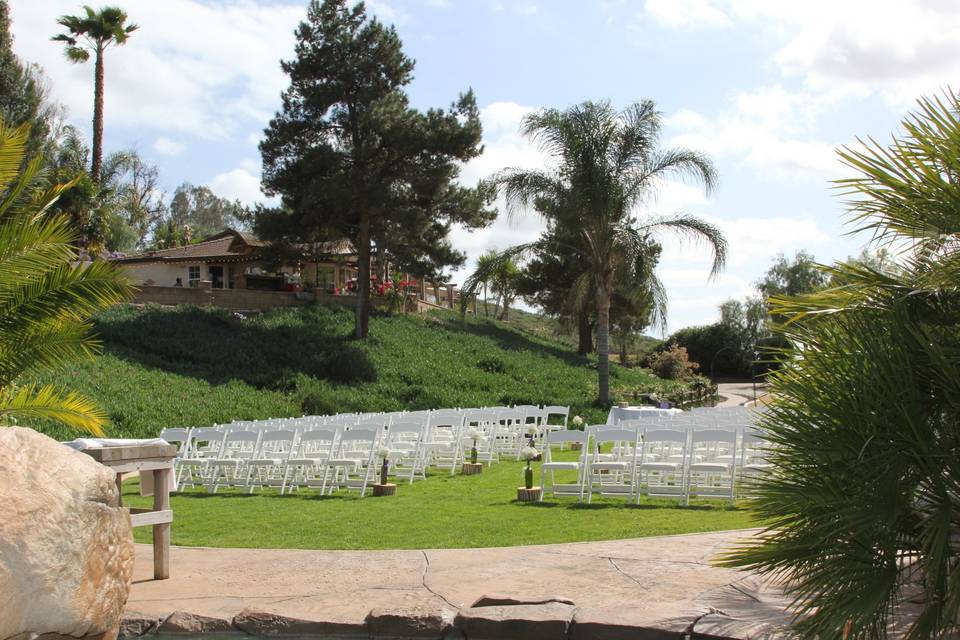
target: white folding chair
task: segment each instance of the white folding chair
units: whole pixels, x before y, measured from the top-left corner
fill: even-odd
[[[587,478],[587,496],[588,504],[592,499],[593,493],[624,496],[629,500],[633,499],[636,487],[635,474],[639,444],[639,431],[635,429],[607,428],[593,430],[593,440],[595,445],[588,457]],[[606,443],[612,445],[612,453],[605,454],[601,451]]]
[[[336,455],[328,460],[326,464],[332,474],[330,487],[331,492],[336,488],[356,489],[360,490],[361,497],[365,496],[366,488],[376,477],[375,453],[382,434],[378,428],[353,428],[340,434],[338,449]]]
[[[687,468],[687,489],[685,503],[689,502],[690,497],[727,498],[732,504],[735,499],[735,479],[737,474],[736,431],[722,429],[692,430],[690,445],[690,461]]]
[[[645,431],[642,436],[639,461],[637,467],[637,489],[636,496],[638,504],[641,496],[667,497],[685,500],[685,469],[687,446],[689,432],[685,430],[652,428]]]
[[[326,493],[328,473],[327,462],[335,450],[339,433],[338,427],[319,427],[301,433],[293,454],[284,463],[284,475],[281,487],[281,493],[297,491],[301,487],[317,489],[322,496]]]
[[[425,447],[429,465],[441,469],[450,469],[450,476],[455,475],[457,467],[463,459],[460,444],[465,423],[465,413],[459,410],[439,410],[432,413],[429,420],[427,441]]]
[[[292,455],[297,432],[287,429],[280,429],[272,431],[264,431],[261,435],[258,451],[253,458],[247,461],[247,484],[251,493],[257,488],[270,487],[282,489],[285,475],[285,463]]]
[[[408,480],[411,485],[417,476],[425,479],[426,447],[426,436],[428,429],[424,421],[400,418],[391,425],[388,435],[387,447],[390,451],[390,473]]]
[[[209,492],[216,493],[221,486],[241,488],[246,486],[246,463],[255,456],[261,435],[260,431],[250,431],[238,430],[225,433],[218,458],[208,461],[208,468],[211,474],[205,481],[204,486]]]
[[[180,463],[182,459],[188,457],[190,444],[190,429],[186,428],[163,428],[160,433],[160,438],[177,447],[177,451],[173,462],[174,488],[175,491],[180,487],[180,482],[179,478],[182,468]]]
[[[563,495],[577,495],[579,503],[583,501],[584,483],[584,471],[588,447],[589,436],[586,432],[577,430],[564,430],[560,431],[550,431],[546,433],[542,450],[543,460],[541,467],[541,502],[545,492],[550,491],[554,496]],[[562,449],[564,444],[579,443],[581,444],[579,459],[575,461],[553,461],[553,447],[558,444]],[[574,483],[568,483],[558,484],[554,475],[558,472],[572,472],[576,474],[576,479]],[[550,480],[548,485],[546,480],[549,473]]]
[[[187,486],[193,487],[204,482],[209,477],[209,461],[218,457],[226,432],[216,427],[190,429],[189,438],[184,455],[179,462],[179,467],[176,480],[178,489]]]

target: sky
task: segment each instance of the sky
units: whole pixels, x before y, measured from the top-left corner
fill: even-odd
[[[717,321],[723,300],[755,294],[754,285],[778,254],[807,250],[825,263],[857,254],[869,238],[852,234],[831,181],[852,174],[836,159],[836,148],[870,137],[886,142],[921,95],[932,95],[956,84],[960,67],[960,3],[953,0],[590,0],[372,0],[366,5],[380,20],[396,25],[407,54],[417,62],[409,95],[416,108],[447,107],[461,92],[473,87],[482,110],[485,153],[462,168],[461,181],[470,185],[504,167],[544,167],[549,160],[517,131],[524,114],[545,107],[564,108],[588,99],[609,99],[618,109],[643,99],[653,99],[664,116],[662,147],[686,146],[710,154],[719,171],[720,185],[708,198],[696,184],[667,181],[638,215],[695,214],[720,226],[731,246],[724,273],[710,280],[708,249],[666,236],[658,273],[669,295],[668,330]],[[105,150],[134,148],[160,168],[163,186],[170,192],[183,182],[208,185],[219,195],[249,203],[266,200],[259,188],[261,164],[257,145],[287,83],[278,61],[292,57],[295,25],[305,17],[307,0],[115,0],[140,27],[125,47],[108,51],[106,65]],[[53,97],[66,107],[68,121],[90,134],[93,65],[70,65],[50,37],[58,32],[57,16],[80,11],[80,3],[69,0],[11,0],[15,53],[45,69]],[[500,217],[492,227],[479,231],[454,230],[455,244],[470,257],[453,279],[462,282],[480,253],[534,239],[544,224],[532,212]]]

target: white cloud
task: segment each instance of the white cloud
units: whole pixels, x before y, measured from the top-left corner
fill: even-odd
[[[672,146],[685,146],[716,156],[735,156],[750,166],[751,170],[779,177],[806,177],[817,181],[839,176],[842,167],[835,154],[837,143],[816,138],[816,117],[839,99],[836,94],[816,95],[804,92],[790,92],[776,85],[752,91],[733,94],[728,109],[710,118],[685,108],[665,120],[670,131],[676,133],[666,142]]]
[[[709,0],[646,0],[644,12],[660,25],[669,28],[718,28],[729,27],[732,23],[726,13]]]
[[[178,155],[184,151],[186,147],[185,145],[169,138],[163,137],[159,137],[154,141],[153,148],[160,154],[168,156],[174,156]]]
[[[239,200],[242,204],[266,203],[267,199],[260,189],[260,177],[246,168],[237,168],[230,171],[216,175],[209,183],[210,189],[219,197],[231,200]]]
[[[123,4],[132,22],[142,25],[125,46],[107,51],[105,108],[108,127],[117,124],[168,132],[187,133],[208,139],[225,139],[250,121],[264,122],[279,105],[279,94],[287,83],[278,62],[293,55],[293,29],[305,14],[301,2],[259,5],[243,0],[211,4],[195,0],[129,0]],[[11,8],[17,36],[15,43],[17,53],[25,59],[42,65],[50,75],[56,98],[68,107],[72,121],[86,125],[92,111],[92,65],[70,65],[63,57],[61,45],[50,41],[57,16],[78,9],[73,2],[33,2],[29,0],[13,0]]]
[[[731,14],[741,20],[763,22],[760,27],[777,33],[783,44],[775,56],[776,64],[785,76],[801,78],[810,89],[817,91],[835,91],[857,95],[878,93],[899,109],[920,95],[937,91],[960,74],[960,4],[947,0],[810,0],[802,3],[772,2],[765,0],[729,0]]]

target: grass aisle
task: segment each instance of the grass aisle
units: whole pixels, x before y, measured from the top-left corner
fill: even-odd
[[[360,499],[355,492],[342,492],[331,497],[320,497],[313,491],[282,497],[272,490],[252,495],[231,491],[209,494],[199,489],[172,496],[174,518],[172,544],[187,546],[322,549],[398,549],[488,547],[573,542],[726,530],[758,526],[748,510],[717,502],[696,503],[684,509],[672,501],[653,501],[627,507],[622,499],[595,497],[592,505],[578,505],[575,498],[548,499],[542,504],[515,503],[516,487],[522,483],[522,462],[504,461],[484,469],[480,476],[451,476],[434,472],[427,480],[399,486],[397,497]],[[136,480],[125,484],[125,503],[131,506],[150,506],[152,499],[139,497]],[[135,529],[137,542],[150,542],[150,528]]]

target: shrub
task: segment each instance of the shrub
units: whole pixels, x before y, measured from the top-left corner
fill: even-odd
[[[340,409],[337,399],[328,389],[314,388],[304,393],[300,399],[300,405],[305,415],[317,415],[319,416],[336,414]]]
[[[715,375],[723,377],[748,377],[750,373],[749,366],[745,366],[739,355],[738,338],[730,327],[721,323],[683,328],[674,333],[655,350],[654,354],[664,352],[676,345],[686,349],[689,359],[699,365],[699,371],[705,375]]]
[[[687,349],[674,343],[664,351],[653,354],[648,361],[648,365],[655,375],[666,380],[683,380],[689,378],[699,368],[698,364],[689,360]]]

